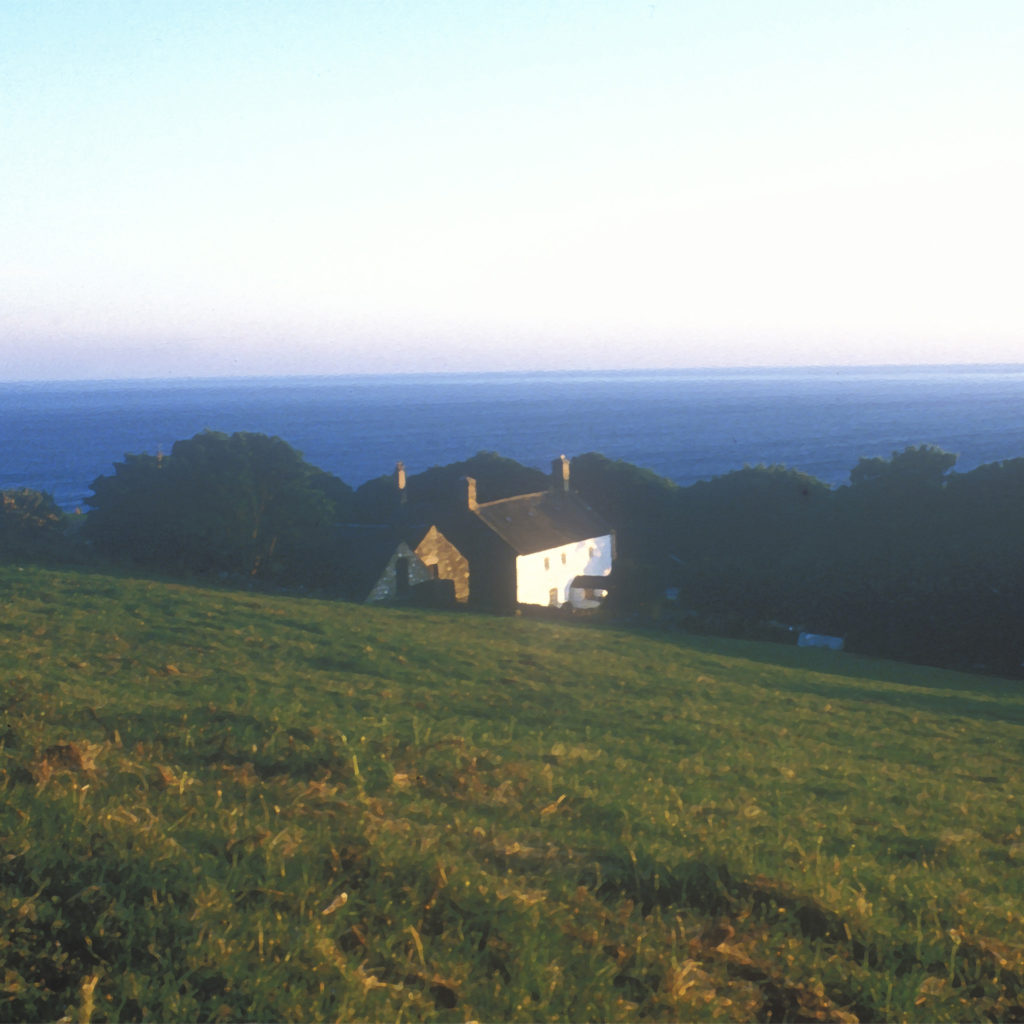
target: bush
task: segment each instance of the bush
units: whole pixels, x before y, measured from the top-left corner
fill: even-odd
[[[315,582],[309,577],[322,570],[322,553],[334,523],[347,514],[352,491],[342,481],[306,463],[298,452],[279,438],[250,433],[225,434],[207,431],[175,444],[170,456],[128,455],[111,476],[101,476],[94,482],[85,534],[102,554],[178,574],[225,574],[287,582]]]
[[[32,559],[49,557],[59,553],[63,545],[65,518],[52,496],[46,493],[26,488],[0,491],[0,558],[7,560],[23,558]]]

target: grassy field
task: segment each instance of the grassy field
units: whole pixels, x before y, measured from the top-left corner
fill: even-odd
[[[0,568],[0,1020],[150,1020],[1024,1020],[1024,691],[1019,684],[794,648],[464,615],[374,610],[314,600],[250,595],[105,576]]]

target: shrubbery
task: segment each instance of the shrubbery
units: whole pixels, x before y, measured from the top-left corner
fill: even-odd
[[[23,558],[44,560],[63,554],[65,517],[51,495],[27,488],[0,491],[0,561]]]
[[[751,467],[682,489],[648,472],[592,454],[574,460],[574,480],[584,497],[617,527],[620,550],[678,593],[676,608],[688,612],[687,623],[705,623],[710,631],[730,630],[759,636],[770,621],[846,637],[850,649],[931,664],[1019,673],[1024,656],[1024,637],[1018,625],[1024,618],[1024,532],[1020,527],[1020,509],[1024,507],[1024,458],[986,465],[962,475],[953,472],[957,457],[930,445],[894,453],[890,459],[862,459],[850,474],[850,485],[833,489],[811,476],[781,467]]]
[[[112,476],[102,476],[94,482],[85,536],[104,555],[179,574],[219,574],[284,582],[315,582],[323,575],[325,550],[331,546],[330,526],[349,515],[352,491],[342,481],[306,463],[300,454],[279,438],[247,433],[226,434],[208,431],[175,444],[169,456],[127,455]]]

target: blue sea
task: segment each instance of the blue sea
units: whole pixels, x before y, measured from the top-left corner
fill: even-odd
[[[1024,454],[1024,365],[992,366],[691,370],[646,372],[512,373],[144,381],[0,383],[0,489],[24,486],[51,492],[63,508],[83,507],[95,477],[109,474],[126,453],[168,453],[174,442],[205,430],[261,432],[282,437],[313,463],[355,486],[391,471],[399,459],[411,474],[488,450],[546,470],[553,457],[594,451],[648,468],[683,485],[756,464],[783,464],[840,486],[860,457],[887,456],[910,445],[930,443],[959,454],[958,471]]]

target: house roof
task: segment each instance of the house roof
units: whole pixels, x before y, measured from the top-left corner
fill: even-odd
[[[479,504],[474,510],[477,517],[483,522],[519,555],[531,554],[589,539],[612,534],[612,528],[574,493],[550,490]]]

